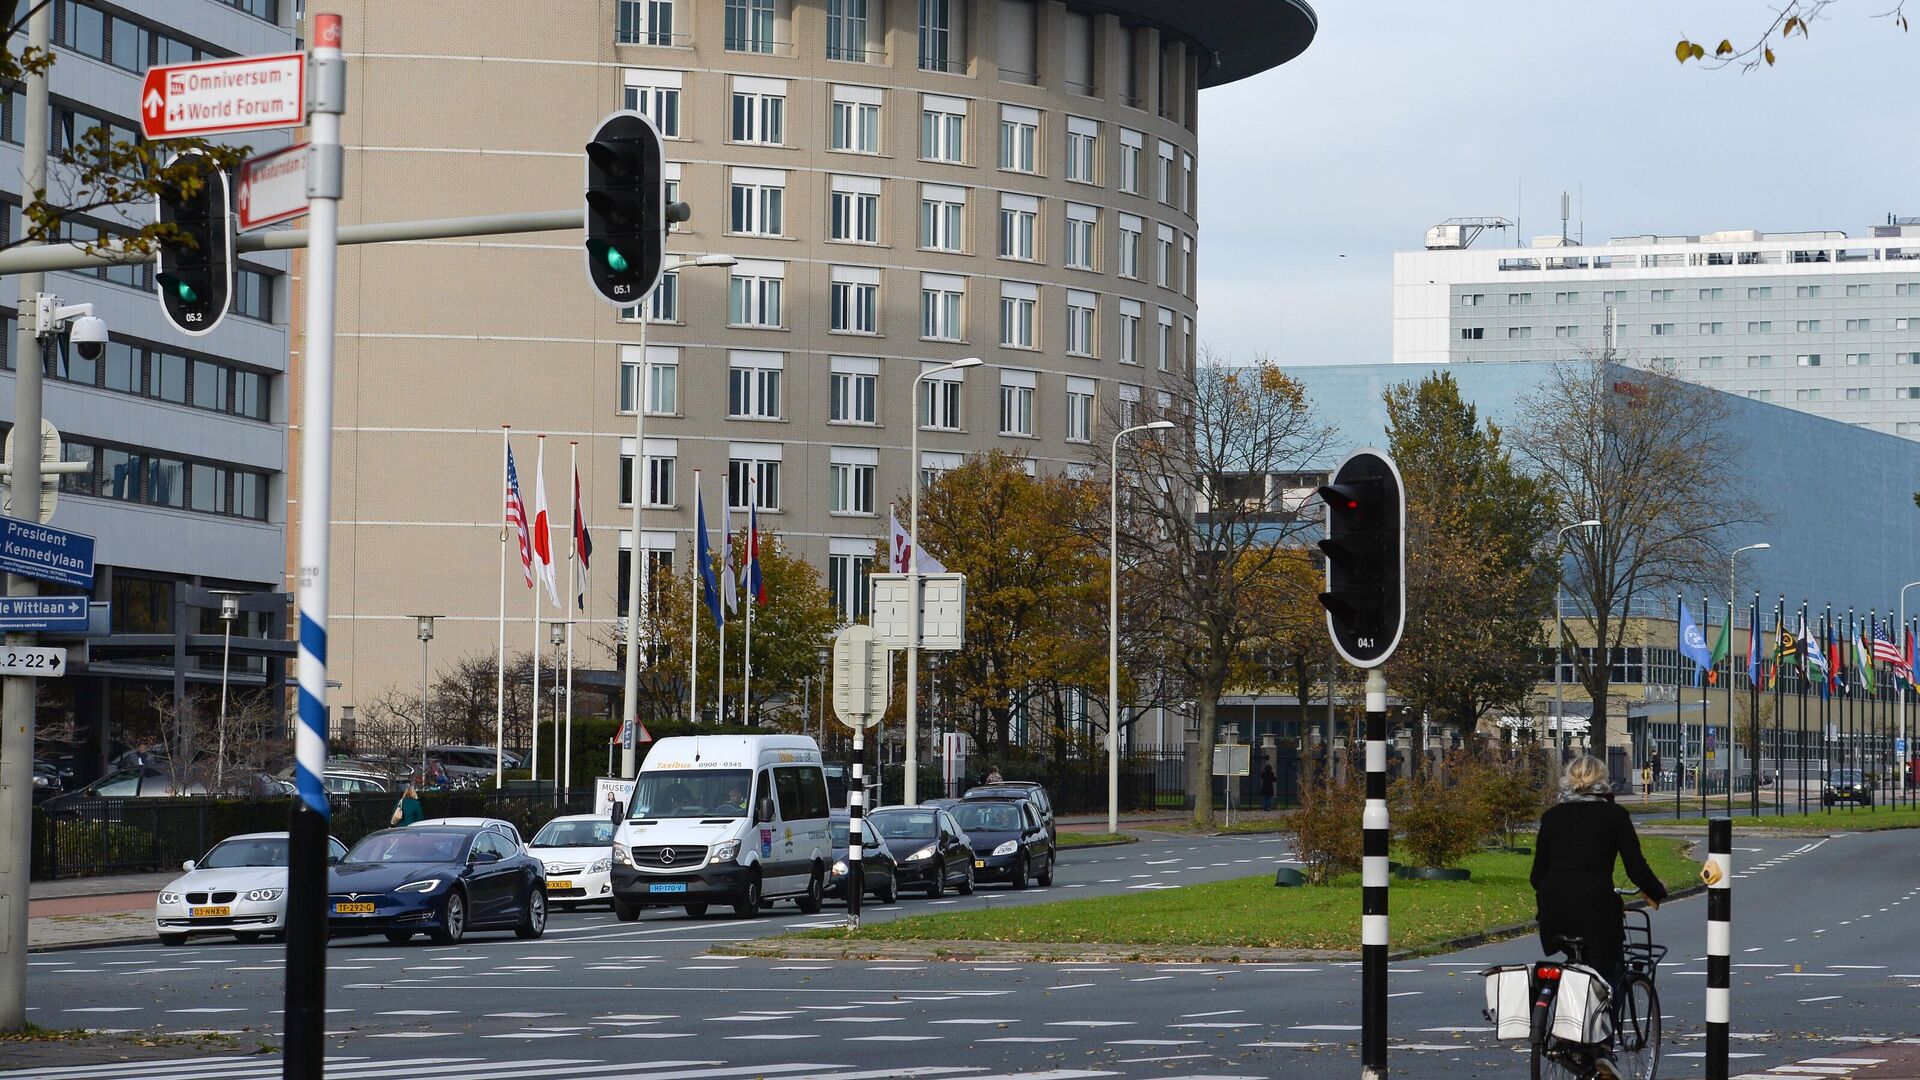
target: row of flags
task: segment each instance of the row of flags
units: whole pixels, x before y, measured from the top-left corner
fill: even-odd
[[[1877,685],[1876,666],[1885,665],[1903,688],[1913,686],[1914,656],[1913,633],[1904,634],[1904,647],[1889,636],[1890,624],[1871,616],[1844,630],[1834,622],[1816,631],[1808,630],[1805,612],[1801,613],[1797,632],[1788,629],[1783,618],[1779,622],[1769,660],[1764,660],[1759,627],[1750,627],[1746,671],[1751,685],[1761,685],[1763,674],[1769,689],[1777,684],[1781,669],[1797,664],[1809,679],[1817,670],[1823,695],[1847,690],[1851,672],[1852,684],[1873,693]],[[1729,659],[1732,633],[1731,621],[1725,623],[1711,648],[1682,600],[1679,605],[1681,654],[1697,664],[1696,686],[1702,673],[1710,686],[1718,681],[1718,666]]]
[[[554,607],[566,608],[559,596],[544,478],[544,453],[537,456],[534,512],[530,524],[522,496],[510,444],[506,452],[505,512],[507,525],[516,530],[526,586],[533,589],[537,575]],[[572,544],[578,567],[576,603],[581,610],[585,610],[592,550],[593,546],[587,529],[577,466],[573,471]]]
[[[722,551],[717,578],[706,522],[703,491],[696,487],[696,560],[702,584],[702,599],[717,627],[724,629],[727,615],[737,612],[742,580],[736,576],[730,504],[723,500],[721,523]],[[760,546],[757,523],[757,497],[750,496],[743,584],[754,605],[764,607],[767,602],[767,591],[760,565]]]

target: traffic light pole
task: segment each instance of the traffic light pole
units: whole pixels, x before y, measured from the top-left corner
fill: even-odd
[[[1386,681],[1379,668],[1368,670],[1365,692],[1365,751],[1366,785],[1363,815],[1362,1016],[1361,1052],[1364,1080],[1380,1080],[1388,1075],[1387,1061],[1389,852],[1390,838],[1389,815],[1387,804]]]
[[[25,1030],[29,886],[32,831],[32,765],[36,718],[36,679],[16,676],[6,678],[0,693],[0,717],[4,717],[4,732],[0,734],[0,818],[4,818],[4,837],[0,839],[0,1032]],[[41,507],[41,458],[37,439],[42,417],[42,357],[37,320],[28,318],[28,306],[44,287],[43,275],[31,272],[18,278],[19,318],[15,371],[15,431],[28,433],[18,440],[11,480],[19,518],[37,523]],[[45,70],[25,75],[22,192],[29,205],[45,187],[50,112],[48,80]],[[51,5],[41,4],[28,16],[29,51],[47,51],[51,32]],[[33,578],[8,575],[5,592],[11,596],[35,596],[39,590]],[[31,647],[38,640],[33,633],[10,633],[6,644]]]
[[[311,137],[308,166],[310,238],[307,266],[307,326],[300,421],[302,498],[298,571],[298,723],[295,742],[297,795],[290,816],[283,1076],[288,1080],[321,1080],[324,1057],[327,923],[327,843],[330,808],[323,780],[327,755],[326,652],[333,412],[338,207],[343,185],[343,155],[339,131],[347,91],[341,15],[316,14],[308,91]]]

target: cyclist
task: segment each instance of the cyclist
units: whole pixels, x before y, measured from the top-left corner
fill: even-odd
[[[1612,886],[1616,858],[1623,864],[1628,876],[1656,909],[1668,892],[1645,860],[1629,813],[1615,803],[1604,763],[1590,755],[1579,755],[1565,766],[1563,801],[1545,811],[1539,825],[1530,879],[1536,894],[1537,916],[1544,951],[1550,956],[1562,950],[1562,936],[1581,938],[1584,961],[1607,978],[1615,1003],[1620,999],[1623,955],[1623,902]],[[1601,1076],[1617,1076],[1609,1050],[1603,1050],[1594,1064]]]

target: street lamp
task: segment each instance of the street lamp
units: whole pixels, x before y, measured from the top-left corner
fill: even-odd
[[[1596,519],[1586,519],[1557,529],[1555,610],[1556,624],[1554,666],[1555,704],[1555,746],[1560,759],[1565,762],[1565,724],[1561,653],[1564,648],[1564,636],[1562,612],[1562,594],[1564,590],[1564,551],[1567,533],[1572,530],[1598,528],[1602,523]],[[1594,708],[1601,707],[1600,703],[1593,703]]]
[[[624,680],[621,777],[634,776],[636,756],[632,736],[636,724],[638,684],[638,627],[642,593],[642,575],[646,567],[642,536],[642,508],[644,501],[645,473],[644,421],[646,406],[648,312],[644,310],[652,298],[650,293],[641,299],[640,360],[634,375],[635,454],[631,481],[632,511],[631,520],[632,546],[630,551]],[[738,262],[734,257],[722,254],[706,254],[664,265],[662,274],[690,267],[732,267]]]
[[[215,792],[224,793],[224,769],[228,702],[228,679],[230,655],[231,630],[233,622],[240,617],[239,593],[222,591],[218,593],[221,605],[219,617],[223,623],[223,653],[221,677],[221,695],[217,731],[216,772]]]
[[[1745,552],[1770,549],[1770,543],[1762,542],[1736,548],[1729,554],[1729,599],[1727,637],[1729,642],[1728,715],[1728,746],[1733,746],[1738,741],[1733,738],[1733,685],[1731,651],[1732,629],[1734,617],[1736,563],[1739,555]],[[1757,688],[1750,685],[1751,712],[1750,717],[1750,770],[1752,777],[1750,797],[1752,812],[1756,818],[1759,814],[1759,733],[1757,717]],[[1728,750],[1727,787],[1728,808],[1731,815],[1733,795],[1732,786],[1732,750]],[[1750,625],[1750,639],[1757,631],[1757,625]],[[1702,786],[1705,782],[1704,755],[1702,765]],[[1676,722],[1681,718],[1676,702]],[[1703,728],[1705,724],[1705,715],[1703,706]],[[1757,610],[1753,622],[1757,624]]]
[[[435,622],[441,616],[428,614],[410,616],[415,620],[417,637],[422,645],[422,698],[420,714],[420,737],[419,750],[421,757],[421,781],[426,782],[426,753],[424,740],[428,731],[429,693],[429,648],[435,634]]]
[[[1122,438],[1139,432],[1167,430],[1175,426],[1171,421],[1160,420],[1121,429],[1112,437],[1110,457],[1109,612],[1108,718],[1106,739],[1108,764],[1108,833],[1117,833],[1119,790],[1118,776],[1119,760],[1119,729],[1122,712],[1119,701],[1118,676],[1118,557],[1117,553],[1118,447]]]
[[[922,371],[914,379],[910,393],[915,412],[910,437],[910,507],[908,573],[912,608],[911,629],[907,653],[907,709],[905,725],[905,763],[903,797],[906,805],[915,805],[917,801],[917,702],[918,656],[921,632],[920,619],[920,600],[919,549],[917,531],[921,469],[918,448],[918,434],[922,419],[919,414],[920,386],[929,377],[950,371],[974,368],[984,364],[980,357],[968,357]]]
[[[820,669],[820,679],[821,693],[819,704],[820,744],[824,747],[827,729],[826,714],[826,702],[828,695],[827,668],[831,653],[830,647],[820,646],[816,651]]]

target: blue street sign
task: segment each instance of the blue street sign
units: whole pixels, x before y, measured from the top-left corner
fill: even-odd
[[[1905,754],[1907,747],[1907,742],[1904,738],[1896,739],[1895,747],[1896,753]]]
[[[46,597],[0,597],[0,631],[49,631],[84,632],[89,628],[89,599],[84,596],[50,596]]]
[[[0,571],[90,590],[93,584],[95,539],[87,535],[10,517],[0,517]]]

